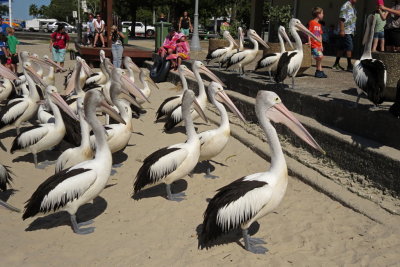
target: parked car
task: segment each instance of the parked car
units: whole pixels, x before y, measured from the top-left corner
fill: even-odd
[[[135,32],[136,36],[144,36],[145,34],[145,29],[146,31],[146,37],[153,37],[155,33],[155,28],[152,26],[148,25],[145,27],[144,23],[140,22],[136,22],[135,25]],[[132,31],[132,22],[130,21],[124,21],[120,24],[122,24],[122,26],[128,26],[129,31]]]
[[[59,22],[48,23],[47,25],[47,29],[46,27],[45,32],[52,32],[56,31],[57,27],[61,24],[63,24],[65,26],[66,32],[77,32],[76,27],[71,25],[66,22],[65,22],[57,21]]]

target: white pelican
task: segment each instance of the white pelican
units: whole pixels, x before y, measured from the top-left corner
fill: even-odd
[[[200,74],[204,74],[214,81],[224,85],[222,81],[212,72],[200,61],[195,61],[192,66],[193,73],[198,83],[199,93],[196,99],[203,111],[206,107],[207,103],[207,96],[203,80]],[[169,114],[164,125],[164,130],[169,131],[177,125],[182,122],[182,110],[180,104]],[[192,119],[194,120],[198,118],[199,114],[194,110],[192,113]]]
[[[11,173],[12,175],[12,173],[9,167],[4,165],[0,164],[0,192],[2,191],[6,191],[8,186],[11,184],[12,180]],[[11,210],[16,212],[20,212],[21,211],[17,208],[0,199],[0,205],[1,205]]]
[[[55,70],[62,70],[62,67],[49,58],[47,55],[44,55],[43,60],[48,64],[47,66],[49,69],[48,75],[43,77],[43,81],[48,85],[55,85]]]
[[[59,144],[65,135],[65,126],[58,106],[64,110],[68,115],[77,120],[79,119],[57,92],[57,88],[53,86],[48,86],[46,89],[46,104],[50,107],[55,118],[55,122],[53,123],[41,124],[24,129],[14,140],[10,151],[12,155],[16,151],[28,151],[33,154],[35,166],[36,168],[38,166],[37,159],[37,153],[51,148]]]
[[[279,26],[278,33],[278,37],[280,44],[280,52],[274,53],[269,53],[264,56],[259,60],[255,69],[256,70],[263,68],[267,68],[271,80],[272,80],[272,76],[271,71],[276,71],[280,57],[282,56],[282,54],[286,52],[284,40],[285,39],[290,45],[293,49],[293,45],[286,32],[285,27],[281,26]]]
[[[105,63],[105,54],[104,50],[101,50],[100,53],[100,67],[101,71],[99,72],[94,73],[87,79],[85,83],[88,85],[88,84],[92,84],[94,83],[100,85],[101,85],[105,84],[108,80],[109,78],[107,73],[108,73],[107,69],[105,68],[107,67]]]
[[[13,72],[8,68],[1,64],[0,65],[0,77],[2,77],[6,79],[12,80],[16,80],[20,78]]]
[[[221,63],[222,67],[226,67],[226,65],[229,61],[231,57],[235,54],[244,50],[244,33],[242,28],[240,27],[238,27],[238,33],[239,47],[228,52],[224,55],[221,61]]]
[[[125,149],[129,142],[132,132],[132,112],[130,104],[136,101],[130,96],[130,92],[124,88],[121,84],[121,76],[125,74],[123,70],[119,68],[114,68],[112,71],[112,81],[110,89],[111,96],[111,100],[117,108],[121,116],[125,123],[109,124],[105,125],[107,142],[111,152],[112,153]],[[90,143],[92,144],[92,148],[95,148],[95,136],[90,136]]]
[[[294,18],[290,20],[289,27],[291,34],[295,41],[295,50],[288,52],[282,54],[279,60],[274,79],[278,83],[283,82],[286,78],[288,76],[292,78],[292,87],[294,90],[294,79],[301,66],[303,58],[303,45],[300,37],[296,30],[299,30],[310,36],[312,38],[319,42],[321,41],[303,25],[300,20]]]
[[[150,88],[149,83],[154,87],[158,89],[159,89],[158,85],[149,77],[149,71],[146,69],[140,69],[139,79],[141,82],[143,86],[143,88],[139,88],[147,98],[149,98],[151,93],[151,89]],[[138,102],[141,104],[142,104],[146,101],[142,100]]]
[[[80,123],[81,135],[81,142],[79,147],[71,148],[64,151],[57,160],[55,168],[55,174],[63,170],[74,166],[79,163],[93,159],[94,153],[91,147],[89,139],[90,127],[85,118],[84,113],[83,98],[78,98],[77,101],[78,114]]]
[[[4,101],[4,100],[8,99],[12,92],[15,91],[15,87],[13,83],[8,79],[5,78],[1,84],[0,85],[0,102]]]
[[[367,19],[367,25],[363,41],[364,46],[364,50],[360,60],[356,61],[354,65],[353,71],[353,75],[355,82],[358,86],[357,90],[358,96],[357,95],[356,105],[358,105],[361,96],[364,92],[367,95],[368,99],[376,105],[381,104],[384,100],[384,92],[386,85],[387,73],[385,65],[382,61],[372,58],[371,51],[375,26],[376,22],[374,15],[369,15]]]
[[[169,114],[177,107],[181,104],[182,100],[183,93],[178,95],[165,99],[159,107],[156,113],[156,121],[162,118],[163,118]],[[193,78],[195,78],[194,73],[190,70],[184,65],[183,64],[179,66],[178,71],[179,76],[181,80],[183,91],[183,92],[187,90],[188,90],[188,86],[187,81],[185,75],[187,75]]]
[[[194,127],[193,121],[191,117],[191,108],[193,103],[194,107],[206,121],[206,118],[195,98],[194,92],[190,90],[186,90],[183,95],[182,106],[184,118],[187,137],[187,142],[174,145],[160,149],[148,156],[144,161],[136,176],[136,179],[134,183],[134,195],[140,191],[145,187],[162,181],[166,183],[167,196],[169,200],[178,201],[184,200],[183,199],[181,194],[172,195],[170,186],[175,181],[182,178],[190,173],[194,168],[198,161],[200,153],[200,141]]]
[[[27,62],[24,65],[24,75],[29,85],[29,95],[25,97],[21,98],[17,98],[9,101],[8,105],[0,111],[0,129],[1,129],[8,125],[14,125],[16,128],[18,135],[19,133],[19,128],[22,123],[31,119],[37,112],[39,105],[37,102],[40,100],[40,95],[42,92],[40,88],[38,88],[32,78],[33,77],[39,78],[31,66],[31,63]]]
[[[226,104],[230,110],[244,122],[246,122],[243,116],[225,92],[220,84],[215,82],[211,82],[208,88],[208,94],[210,98],[211,102],[218,110],[220,114],[221,118],[221,122],[219,127],[215,129],[209,130],[198,134],[200,140],[201,146],[201,151],[200,155],[199,162],[209,160],[221,153],[227,144],[230,136],[230,129],[229,118],[226,109],[222,103]],[[207,178],[218,178],[210,174],[210,168],[205,176]]]
[[[235,46],[238,47],[237,43],[236,42],[228,31],[224,31],[223,33],[223,37],[229,41],[229,46],[227,47],[220,47],[214,50],[210,51],[209,52],[206,58],[209,61],[217,59],[217,61],[219,64],[219,68],[221,68],[221,64],[223,59],[225,55],[231,51],[233,51]]]
[[[71,74],[68,74],[65,78],[65,95],[68,95],[72,93],[76,87],[77,81],[76,79],[80,80],[79,81],[80,88],[83,88],[88,77],[93,73],[92,69],[88,66],[85,60],[78,56],[77,55],[74,69]],[[76,67],[80,64],[82,65],[80,73],[78,73],[78,68]]]
[[[224,233],[237,228],[241,227],[246,250],[256,253],[264,253],[268,250],[261,246],[253,246],[256,244],[266,244],[263,240],[250,238],[247,231],[251,224],[272,211],[279,205],[285,194],[288,181],[287,167],[280,143],[275,129],[269,120],[284,124],[301,138],[314,148],[322,151],[319,145],[302,125],[283,104],[280,99],[275,93],[266,91],[259,91],[256,100],[256,106],[255,110],[261,126],[267,137],[267,141],[271,149],[271,165],[269,170],[265,172],[249,175],[239,179],[219,189],[217,194],[210,201],[204,215],[203,228],[201,234],[201,242],[203,246],[209,246],[210,242],[214,240]]]
[[[86,203],[91,201],[99,195],[105,187],[111,172],[112,156],[107,144],[103,127],[96,117],[96,107],[103,107],[109,114],[122,123],[122,119],[106,102],[103,95],[98,90],[89,90],[85,96],[84,104],[85,116],[88,122],[93,130],[96,137],[96,148],[95,158],[91,160],[83,162],[60,172],[50,177],[39,186],[27,202],[23,216],[23,220],[41,213],[45,213],[61,211],[66,211],[70,214],[72,227],[75,233],[80,234],[88,234],[94,232],[94,227],[84,228],[80,228],[93,222],[91,221],[78,224],[75,215],[79,207]]]
[[[244,77],[245,73],[244,67],[249,64],[253,62],[257,56],[258,50],[259,52],[259,47],[258,42],[260,42],[264,47],[269,48],[269,47],[265,41],[261,39],[261,38],[253,29],[249,29],[247,33],[249,39],[253,44],[254,45],[253,49],[243,50],[245,51],[239,52],[237,53],[232,56],[227,64],[227,69],[232,68],[239,68],[239,72]]]
[[[141,71],[141,69],[134,63],[130,57],[126,56],[125,56],[123,60],[123,64],[126,69],[127,72],[129,77],[134,83],[135,79],[134,75],[135,73],[139,74]]]

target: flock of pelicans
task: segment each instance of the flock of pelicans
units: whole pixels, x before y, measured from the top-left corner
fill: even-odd
[[[255,70],[262,69],[266,69],[269,73],[270,79],[272,79],[277,83],[281,83],[289,76],[292,80],[292,89],[295,84],[294,79],[301,66],[303,58],[303,44],[298,33],[299,30],[317,41],[321,41],[313,34],[297,19],[291,19],[289,26],[290,32],[295,42],[294,46],[286,33],[284,26],[280,26],[278,30],[278,36],[280,44],[280,52],[267,54],[260,59],[257,64]],[[361,59],[355,62],[353,70],[353,74],[354,80],[358,87],[356,105],[358,105],[360,98],[363,93],[367,95],[368,99],[376,105],[380,104],[384,102],[384,92],[386,85],[386,79],[387,73],[385,65],[382,61],[372,58],[371,51],[376,21],[374,16],[370,15],[367,20],[367,25],[363,41],[364,49]],[[270,47],[259,37],[255,31],[250,29],[248,32],[248,38],[254,44],[254,49],[244,49],[244,41],[243,30],[239,26],[238,31],[239,46],[227,30],[223,35],[229,42],[229,46],[218,48],[210,52],[207,56],[207,60],[219,62],[220,69],[223,65],[228,69],[235,68],[239,69],[239,73],[243,76],[245,72],[244,67],[255,61],[258,51],[258,42],[268,49]],[[293,49],[292,51],[286,51],[284,40],[286,40]],[[399,115],[400,117],[400,111],[396,111]],[[272,72],[275,72],[272,78]],[[400,88],[399,93],[400,98]]]
[[[123,150],[128,144],[132,131],[133,114],[141,115],[142,105],[147,104],[152,88],[158,86],[149,79],[147,70],[141,69],[127,57],[123,59],[125,69],[115,68],[102,50],[100,56],[100,72],[94,73],[84,60],[77,56],[73,71],[66,77],[64,95],[60,95],[56,86],[54,72],[61,67],[46,57],[42,59],[36,55],[26,52],[19,53],[24,71],[18,76],[1,66],[0,71],[3,81],[0,93],[0,101],[7,102],[0,110],[0,129],[10,126],[15,127],[17,134],[12,144],[11,152],[25,151],[33,154],[35,166],[38,166],[37,153],[52,149],[64,139],[73,146],[62,153],[55,164],[55,174],[45,180],[33,193],[26,203],[22,218],[25,219],[50,212],[67,211],[70,215],[73,231],[78,234],[88,234],[94,232],[94,227],[87,227],[92,221],[78,223],[75,216],[79,207],[97,197],[106,186],[112,170],[112,153]],[[185,142],[168,146],[150,154],[137,172],[133,187],[134,194],[160,183],[166,183],[167,200],[178,201],[184,200],[184,193],[173,194],[171,188],[172,183],[190,174],[199,161],[207,161],[218,155],[227,144],[230,136],[229,118],[224,104],[239,118],[245,122],[244,117],[225,92],[223,82],[200,61],[194,61],[191,70],[184,65],[179,66],[178,71],[183,87],[183,93],[166,99],[157,109],[156,122],[164,122],[164,130],[169,131],[184,122],[187,138]],[[264,240],[249,237],[247,230],[251,224],[275,209],[280,203],[285,193],[288,181],[287,167],[277,133],[271,121],[284,124],[309,145],[323,153],[321,148],[309,133],[284,105],[277,94],[267,91],[259,91],[256,98],[255,112],[271,149],[271,165],[268,171],[245,176],[219,189],[217,193],[210,201],[204,215],[203,229],[200,235],[201,244],[208,248],[220,235],[237,228],[241,228],[246,249],[254,253],[265,253]],[[222,117],[218,127],[201,133],[196,132],[193,121],[200,117],[207,121],[204,111],[208,103],[207,95]],[[297,50],[290,58],[298,61],[297,56],[302,54],[301,46],[297,45],[299,38],[295,29],[299,29],[313,36],[298,20],[293,19],[290,24]],[[0,190],[6,190],[11,182],[10,168],[0,164]],[[231,60],[237,60],[237,65],[242,71],[248,61],[239,59],[255,53],[251,50],[231,54]],[[199,93],[197,97],[188,87],[186,77],[191,77],[197,81]],[[248,30],[249,38],[257,47],[257,41],[266,45],[253,30]],[[41,123],[28,127],[20,127],[35,119]],[[212,80],[206,89],[202,74]],[[1,201],[2,205],[16,211],[20,211],[8,203]],[[286,70],[289,75],[296,74],[297,70],[293,67]],[[104,124],[98,119],[105,113]],[[206,177],[217,178],[208,171]],[[289,41],[284,30],[279,31]]]

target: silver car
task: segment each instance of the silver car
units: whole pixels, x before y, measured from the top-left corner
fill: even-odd
[[[65,27],[66,32],[76,32],[76,27],[69,24],[65,22],[63,22],[57,21],[59,22],[55,22],[47,24],[47,32],[52,32],[56,31],[56,30],[60,24],[63,24]],[[46,29],[45,30],[46,32]]]

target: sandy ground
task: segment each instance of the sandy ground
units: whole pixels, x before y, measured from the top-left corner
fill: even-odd
[[[266,239],[269,252],[265,255],[255,255],[247,252],[243,248],[240,232],[233,232],[221,239],[221,244],[206,250],[198,250],[197,230],[201,229],[202,215],[207,205],[207,198],[212,197],[217,189],[242,176],[266,170],[269,164],[235,139],[231,139],[227,148],[216,159],[214,174],[219,175],[220,179],[210,180],[202,177],[207,165],[201,164],[197,167],[193,178],[187,177],[173,185],[173,192],[186,191],[187,199],[179,203],[166,201],[165,186],[157,186],[143,192],[138,200],[131,197],[134,178],[144,158],[152,152],[162,147],[184,141],[186,136],[180,132],[169,134],[162,133],[162,124],[153,123],[155,110],[163,99],[176,93],[172,84],[164,83],[159,91],[153,91],[150,104],[146,104],[147,113],[133,123],[134,129],[129,146],[114,159],[123,166],[115,168],[115,173],[110,177],[109,185],[93,203],[81,207],[77,215],[79,222],[94,218],[96,231],[92,235],[81,236],[74,234],[70,226],[68,214],[63,212],[22,221],[21,214],[14,213],[0,207],[1,265],[54,266],[72,265],[85,266],[91,265],[108,266],[209,266],[213,265],[290,266],[352,265],[357,266],[395,266],[399,264],[400,246],[399,231],[377,223],[345,207],[294,178],[289,179],[289,185],[285,198],[277,211],[263,218],[251,228],[251,235]],[[40,183],[54,172],[54,164],[41,169],[34,169],[31,156],[20,152],[13,155],[0,151],[1,163],[11,166],[14,173],[14,194],[1,194],[2,198],[21,208]],[[15,133],[13,129],[1,133],[2,142],[9,149]],[[46,44],[22,47],[42,55],[48,51]],[[55,160],[61,151],[55,150],[39,156],[39,160]],[[215,126],[198,122],[197,126],[200,132]],[[63,80],[58,76],[58,84]]]

